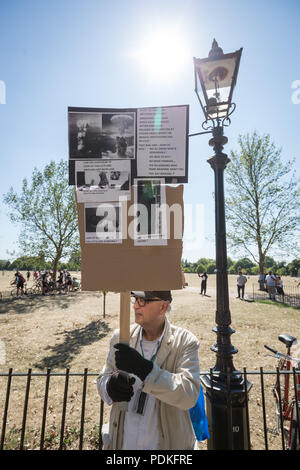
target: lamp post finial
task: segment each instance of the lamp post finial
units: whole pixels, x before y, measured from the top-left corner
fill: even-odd
[[[218,58],[223,55],[223,51],[221,47],[220,48],[215,38],[214,39],[212,45],[211,52],[210,50],[209,55],[208,53],[209,58]]]

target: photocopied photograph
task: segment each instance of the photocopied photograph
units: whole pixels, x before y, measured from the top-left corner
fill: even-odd
[[[134,241],[135,245],[167,245],[167,234],[165,206],[166,200],[164,179],[134,179],[134,214],[135,218],[134,231]]]
[[[101,112],[100,109],[93,112],[87,111],[68,111],[69,143],[69,159],[135,159],[135,144],[136,138],[135,134],[136,112]]]
[[[76,161],[76,179],[77,201],[80,202],[93,202],[114,201],[118,201],[120,197],[130,198],[130,162],[126,160],[118,160],[116,161],[105,161],[100,162],[90,161],[86,162],[82,161]]]
[[[69,112],[68,113],[69,139],[69,155],[70,159],[81,158],[102,158],[102,152],[104,152],[108,149],[115,149],[114,141],[109,141],[102,136],[102,124],[101,113],[95,112]]]
[[[121,213],[121,204],[117,203],[103,203],[99,204],[91,203],[85,203],[85,243],[122,243],[122,233],[121,226],[122,228]]]
[[[115,140],[115,152],[108,151],[106,157],[109,158],[127,158],[131,159],[135,158],[135,113],[102,113],[102,133],[109,138]]]

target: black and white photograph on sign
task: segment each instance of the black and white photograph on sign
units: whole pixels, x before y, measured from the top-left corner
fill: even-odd
[[[77,202],[93,202],[118,201],[120,197],[130,198],[130,162],[125,160],[119,160],[115,161],[103,161],[99,162],[91,161],[76,161],[76,182]]]
[[[102,134],[112,139],[114,139],[116,148],[115,152],[109,151],[107,153],[104,157],[111,158],[124,158],[135,159],[135,113],[122,113],[102,113]]]
[[[135,112],[104,113],[100,112],[68,111],[69,137],[69,159],[135,159]]]
[[[137,110],[137,177],[164,178],[173,183],[182,182],[187,182],[188,164],[188,115],[189,107],[185,105],[183,106],[177,106],[150,108],[141,108]]]
[[[102,124],[101,113],[81,112],[68,112],[69,138],[69,155],[70,159],[79,158],[81,159],[86,158],[102,158],[102,153],[110,149],[115,149],[115,144],[113,140],[110,141],[102,136]]]
[[[121,216],[121,204],[117,203],[102,203],[98,204],[92,203],[87,203],[85,206],[85,243],[122,243],[122,236],[121,229],[122,225]]]
[[[134,245],[167,245],[166,209],[165,183],[164,179],[135,179],[134,184]]]

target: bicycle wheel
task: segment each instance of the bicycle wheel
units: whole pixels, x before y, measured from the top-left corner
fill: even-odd
[[[36,294],[40,294],[42,293],[42,289],[41,286],[37,285],[34,287],[33,288],[33,293]]]
[[[297,418],[297,411],[296,404],[295,402],[293,408],[292,412],[291,429],[291,437],[290,441],[289,450],[300,450],[300,434],[299,436],[300,430],[300,422],[298,425]],[[299,414],[300,417],[300,410],[298,410]]]
[[[275,407],[276,411],[277,427],[274,429],[269,429],[269,431],[273,434],[281,437],[281,441],[282,449],[286,449],[285,450],[289,448],[289,442],[290,430],[288,425],[288,421],[283,419],[282,413],[283,407],[283,400],[281,400],[281,407],[279,401],[277,394],[273,392],[275,397]]]
[[[17,288],[13,288],[11,291],[11,295],[12,297],[16,297],[17,295]]]

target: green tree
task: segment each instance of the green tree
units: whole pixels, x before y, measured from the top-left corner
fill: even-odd
[[[76,251],[72,253],[68,261],[67,265],[67,269],[71,271],[77,271],[81,269],[81,252],[80,250],[76,250]]]
[[[41,269],[45,268],[45,265],[41,265],[40,262],[40,258],[35,256],[25,256],[27,255],[16,258],[11,264],[11,267],[15,269],[25,270],[30,269],[28,270]]]
[[[265,256],[264,265],[266,269],[271,268],[275,266],[276,266],[277,263],[276,263],[275,259],[269,256]]]
[[[0,260],[0,270],[4,270],[11,269],[11,264],[9,260]]]
[[[206,267],[206,266],[202,264],[198,264],[197,267],[196,273],[197,272],[199,274],[203,273],[205,271]]]
[[[258,265],[254,265],[251,269],[250,271],[252,273],[250,274],[257,275],[259,274],[259,269]]]
[[[24,179],[20,195],[11,188],[8,193],[4,195],[4,201],[9,208],[9,215],[11,220],[20,224],[21,228],[19,239],[19,247],[23,254],[29,254],[51,262],[54,276],[55,277],[59,261],[79,248],[79,243],[76,202],[74,192],[74,188],[68,185],[68,163],[62,160],[56,163],[52,161],[41,171],[35,168],[32,174],[31,181]]]
[[[254,264],[249,258],[243,258],[241,259],[236,261],[234,264],[235,271],[236,273],[240,271],[241,270],[246,272],[251,271],[251,268],[255,266],[255,262]]]
[[[206,272],[209,274],[213,274],[215,272],[216,268],[216,264],[215,262],[211,262],[207,265],[206,270]]]
[[[297,249],[296,236],[299,229],[299,218],[300,197],[299,178],[297,179],[293,169],[294,161],[281,162],[281,150],[276,148],[269,135],[259,136],[255,131],[252,135],[238,136],[239,151],[232,151],[230,155],[230,162],[225,173],[226,183],[226,208],[228,243],[232,251],[243,253],[251,257],[259,266],[260,273],[264,272],[266,255],[272,250],[280,252],[292,252]]]
[[[290,276],[297,276],[300,269],[300,259],[294,259],[293,261],[288,264],[287,268]]]

